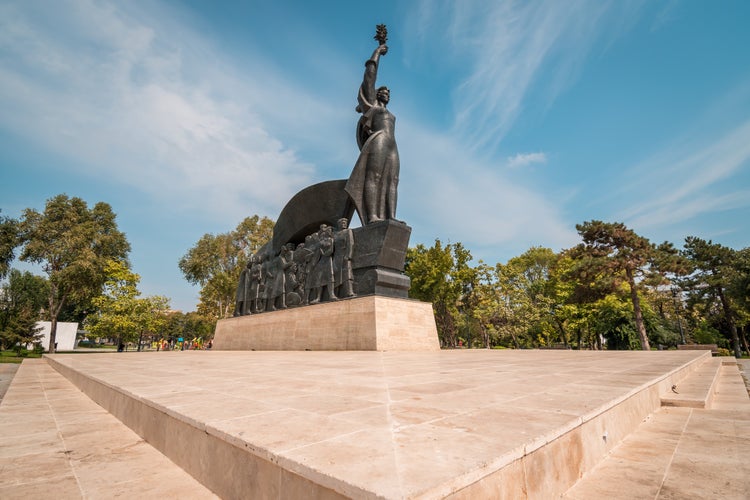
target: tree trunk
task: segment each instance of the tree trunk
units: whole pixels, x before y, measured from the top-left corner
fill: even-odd
[[[717,294],[721,302],[725,317],[730,329],[732,336],[733,347],[736,358],[742,358],[738,333],[736,324],[735,324],[730,305],[725,296],[723,288],[720,286],[716,287]]]
[[[520,345],[516,337],[515,333],[511,330],[511,335],[514,345],[516,349],[520,349]]]
[[[640,304],[640,299],[638,296],[637,290],[632,269],[627,268],[626,273],[630,289],[632,304],[633,302],[635,320],[641,343],[642,350],[649,351],[650,349],[650,345],[648,340]]]
[[[51,284],[49,299],[49,312],[51,325],[50,330],[48,352],[53,355],[56,351],[56,336],[58,320],[57,319],[65,301],[64,297],[60,299],[59,303],[55,305],[55,298],[57,295],[57,287]]]
[[[48,352],[53,355],[56,351],[55,342],[56,344],[56,335],[57,325],[58,321],[56,315],[51,318],[51,323],[49,339],[49,343]]]
[[[560,333],[560,337],[562,340],[563,344],[566,349],[569,348],[567,335],[562,322],[557,318],[555,318],[555,322],[557,326]]]

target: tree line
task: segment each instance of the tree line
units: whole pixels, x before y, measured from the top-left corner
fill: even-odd
[[[109,204],[100,201],[91,207],[81,198],[61,194],[47,200],[44,211],[26,208],[18,220],[0,215],[0,288],[0,348],[23,346],[39,340],[37,321],[51,321],[50,352],[54,352],[58,321],[78,322],[86,329],[88,337],[110,339],[120,343],[137,342],[140,349],[141,340],[186,337],[207,337],[213,333],[213,321],[193,313],[185,314],[169,310],[169,298],[161,296],[142,297],[138,287],[140,277],[131,271],[128,257],[130,246],[125,234],[118,229],[115,215]],[[21,261],[38,265],[43,272],[42,276],[12,268],[15,258]]]
[[[441,344],[445,347],[475,347],[629,349],[667,348],[686,343],[715,344],[739,357],[748,350],[747,334],[750,322],[750,248],[737,250],[693,236],[687,237],[681,250],[668,243],[654,244],[623,224],[592,220],[576,226],[582,242],[574,247],[556,252],[548,248],[534,247],[502,264],[472,263],[471,252],[460,243],[444,244],[438,239],[431,248],[419,244],[407,252],[406,272],[412,279],[410,296],[433,303]]]

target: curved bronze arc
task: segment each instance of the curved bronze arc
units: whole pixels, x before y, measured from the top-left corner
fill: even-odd
[[[278,252],[284,244],[291,242],[297,244],[303,242],[306,236],[318,230],[321,224],[327,224],[335,228],[339,218],[345,217],[351,221],[354,209],[348,194],[344,189],[347,183],[347,179],[321,182],[305,188],[293,196],[281,212],[275,224],[272,246],[274,252]]]

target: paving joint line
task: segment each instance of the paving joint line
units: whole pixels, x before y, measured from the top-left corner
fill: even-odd
[[[683,442],[688,425],[693,415],[695,408],[689,408],[689,413],[684,425],[680,433],[680,435],[666,468],[665,469],[662,480],[656,493],[653,500],[657,500],[666,481],[673,462],[681,443]]]
[[[63,452],[66,458],[72,474],[76,481],[76,483],[82,498],[87,498],[82,486],[71,458],[72,451],[68,447],[59,424],[57,416],[48,397],[48,392],[41,374],[40,371],[44,366],[53,371],[52,367],[45,362],[43,362],[36,366],[35,367],[35,371],[43,392],[45,400],[55,423],[57,434],[63,446]],[[59,377],[65,380],[64,377],[55,371]]]

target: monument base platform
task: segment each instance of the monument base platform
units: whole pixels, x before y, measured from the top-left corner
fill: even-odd
[[[435,321],[431,304],[412,300],[373,295],[343,300],[221,320],[217,324],[213,347],[216,350],[345,350],[404,351],[436,351],[440,349]]]
[[[602,460],[660,406],[660,399],[711,359],[709,351],[622,352],[483,350],[426,352],[217,352],[195,351],[53,355],[45,357],[50,364],[96,402],[221,498],[384,498],[391,499],[558,498]]]

